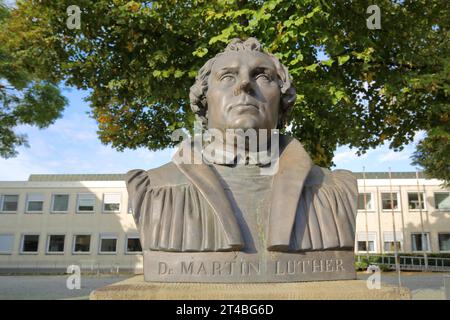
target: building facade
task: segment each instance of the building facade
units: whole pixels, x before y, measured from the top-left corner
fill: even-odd
[[[415,172],[392,173],[390,180],[388,173],[366,173],[364,178],[362,173],[355,173],[358,179],[359,198],[356,224],[355,253],[363,253],[392,254],[395,250],[395,242],[400,253],[408,253],[412,254],[425,252],[434,253],[450,253],[450,188],[443,187],[443,182],[435,179],[426,179],[421,175],[417,180]]]
[[[113,271],[129,271],[138,273],[142,271],[142,254],[138,236],[122,174],[106,174],[104,175],[31,175],[28,181],[10,181],[0,182],[0,271],[5,272],[58,270],[65,271],[69,265],[78,265],[85,271],[109,270]],[[359,196],[356,226],[355,253],[393,254],[395,243],[401,253],[421,253],[425,250],[431,253],[450,253],[450,188],[442,188],[442,181],[420,177],[416,180],[415,173],[403,173],[392,173],[392,179],[385,173],[354,173],[358,179]]]

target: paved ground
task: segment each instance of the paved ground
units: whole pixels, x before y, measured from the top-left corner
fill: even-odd
[[[95,276],[81,276],[81,289],[68,290],[66,283],[69,275],[21,275],[19,276],[0,276],[0,300],[23,299],[37,299],[42,300],[65,299],[87,299],[90,292],[96,289],[125,279],[130,276],[105,275]]]
[[[123,280],[131,276],[129,275],[108,275],[94,276],[82,275],[81,280],[81,289],[77,290],[69,290],[66,286],[68,275],[16,275],[14,276],[0,276],[0,300],[21,299],[87,299],[90,292],[97,288]],[[424,273],[402,272],[402,285],[410,289],[414,299],[444,299],[444,273]],[[397,285],[398,282],[396,273],[388,272],[390,273],[382,273],[381,278],[382,283]],[[369,275],[364,273],[358,273],[358,279],[366,280]]]
[[[436,300],[445,299],[444,280],[445,273],[417,272],[401,272],[401,278],[402,286],[411,290],[412,298],[422,300],[431,299]],[[381,282],[384,283],[396,286],[398,285],[398,275],[394,272],[385,272],[381,274]],[[358,273],[357,278],[366,280],[370,275],[365,273]],[[448,285],[450,285],[450,278],[447,278]]]

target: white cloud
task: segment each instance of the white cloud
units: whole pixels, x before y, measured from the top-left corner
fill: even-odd
[[[416,145],[423,139],[426,137],[426,131],[422,130],[415,132],[415,137],[414,135],[413,143]]]
[[[349,149],[345,150],[344,147],[342,151],[338,151],[334,156],[333,161],[338,164],[348,163],[348,162],[366,159],[368,155],[367,153],[360,156],[356,155],[356,150]]]
[[[69,141],[79,141],[83,142],[90,141],[97,141],[96,126],[93,122],[93,120],[89,119],[87,115],[71,115],[70,117],[58,120],[46,130],[49,133],[58,135],[59,137],[63,137]]]
[[[0,158],[0,168],[3,168],[0,171],[0,180],[5,181],[21,181],[28,180],[28,178],[31,173],[42,174],[49,173],[53,173],[53,170],[49,168],[48,164],[40,164],[32,155],[25,152],[22,151],[16,158],[12,158],[6,159]]]
[[[348,151],[344,151],[336,153],[333,159],[334,162],[348,162],[349,160],[353,160],[358,158],[355,153],[354,151],[350,150]]]
[[[410,154],[405,152],[401,152],[389,151],[388,152],[381,154],[378,158],[379,161],[382,162],[393,162],[397,161],[408,160],[410,156]]]

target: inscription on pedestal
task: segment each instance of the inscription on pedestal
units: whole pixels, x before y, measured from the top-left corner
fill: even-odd
[[[271,254],[270,258],[262,259],[258,254],[232,253],[173,253],[150,251],[145,251],[144,256],[145,273],[147,281],[164,282],[265,282],[279,282],[324,280],[355,279],[353,251],[338,251],[310,252],[301,254],[291,253],[281,253]]]

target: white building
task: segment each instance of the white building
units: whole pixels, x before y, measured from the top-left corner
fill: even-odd
[[[450,253],[450,188],[443,188],[443,182],[435,179],[425,179],[421,174],[418,180],[415,172],[400,172],[392,173],[390,181],[388,173],[365,173],[365,180],[362,173],[355,173],[358,179],[359,198],[357,218],[355,252],[360,253],[366,252],[375,253],[388,253],[392,254],[395,249],[394,244],[394,235],[400,253],[423,253],[424,250],[431,253]]]
[[[88,175],[31,175],[28,181],[0,181],[0,271],[65,270],[71,264],[79,265],[85,270],[94,270],[102,269],[141,272],[142,268],[141,250],[137,232],[130,208],[125,183],[121,174]],[[391,253],[394,247],[393,216],[395,225],[395,235],[401,252],[409,253],[426,251],[436,253],[450,252],[450,189],[441,188],[442,181],[419,178],[419,192],[414,173],[392,173],[391,185],[387,173],[366,173],[366,180],[362,179],[362,173],[356,173],[360,193],[356,235],[355,252],[366,253],[367,247],[371,253]]]

